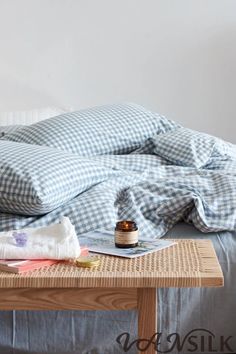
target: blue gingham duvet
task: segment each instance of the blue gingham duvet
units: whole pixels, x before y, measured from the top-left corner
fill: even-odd
[[[0,213],[0,231],[25,227],[37,227],[60,221],[61,216],[68,216],[76,228],[78,234],[99,228],[113,228],[118,219],[132,219],[137,222],[142,237],[161,237],[180,220],[194,224],[196,228],[204,232],[210,232],[236,229],[236,147],[219,139],[175,125],[171,130],[150,136],[137,149],[126,155],[101,155],[87,157],[97,166],[103,166],[105,170],[110,169],[114,171],[108,179],[96,180],[96,184],[92,183],[88,186],[87,190],[45,215],[28,216],[5,213]],[[92,172],[96,178],[96,169]],[[83,169],[77,172],[83,175]]]

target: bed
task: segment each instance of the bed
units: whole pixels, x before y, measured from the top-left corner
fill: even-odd
[[[236,332],[234,324],[236,320],[235,286],[236,267],[235,196],[234,192],[235,180],[235,149],[233,145],[205,135],[199,135],[184,129],[175,123],[154,114],[153,118],[146,131],[143,126],[152,113],[139,108],[137,118],[137,106],[129,106],[129,112],[123,113],[127,106],[121,108],[109,107],[109,116],[117,122],[114,112],[122,113],[126,118],[135,114],[134,125],[141,118],[141,129],[131,136],[122,136],[111,144],[109,140],[101,145],[101,136],[96,136],[98,144],[91,135],[81,136],[82,145],[73,150],[74,146],[67,142],[66,147],[70,154],[90,155],[96,166],[102,166],[98,179],[81,191],[73,190],[74,196],[62,195],[63,205],[57,205],[58,199],[52,203],[32,204],[32,197],[18,205],[18,210],[14,213],[15,203],[8,203],[1,207],[0,220],[0,230],[49,224],[58,220],[62,214],[69,216],[76,227],[78,234],[96,227],[111,227],[118,218],[135,217],[144,236],[178,238],[209,238],[213,241],[225,278],[225,286],[221,289],[160,289],[158,315],[161,320],[163,336],[163,350],[168,350],[171,345],[165,338],[170,334],[177,332],[182,338],[196,328],[197,341],[201,341],[201,336],[205,336],[205,346],[202,351],[207,353],[213,348],[219,352],[227,353],[231,348],[236,351]],[[9,311],[0,313],[0,354],[19,353],[103,354],[121,353],[116,340],[117,336],[123,332],[129,332],[132,338],[137,338],[137,316],[135,312],[67,311],[33,312],[35,311]],[[28,145],[39,145],[39,135],[20,131],[7,133],[8,138],[2,141],[1,150],[6,157],[10,144],[26,144],[23,149],[29,149]],[[155,184],[146,185],[147,174],[151,180],[159,179],[168,190],[158,189],[158,198],[155,199],[152,193],[157,191]],[[159,138],[153,138],[150,126],[156,131],[155,121],[158,120]],[[181,145],[176,155],[176,142],[185,139],[186,153]],[[135,172],[124,180],[123,176],[127,168]],[[93,110],[85,113],[86,119],[96,116]],[[222,349],[221,336],[225,338],[231,337]],[[98,213],[98,200],[103,209],[103,213]],[[212,347],[208,347],[208,335],[212,338]],[[199,178],[203,178],[204,183],[200,183],[196,178],[196,170]],[[93,140],[93,151],[86,150]],[[54,149],[55,137],[48,149]],[[187,181],[183,189],[183,182],[187,172]],[[153,158],[149,151],[158,151]],[[112,166],[112,175],[105,175]],[[70,122],[77,118],[70,114]],[[13,168],[7,159],[7,167]],[[10,152],[14,156],[16,147]],[[85,212],[85,204],[90,206]],[[158,210],[158,218],[153,210]],[[158,162],[158,171],[154,168]],[[177,192],[172,189],[177,185]],[[112,132],[116,127],[114,121]],[[177,353],[176,346],[172,352]],[[26,139],[36,139],[31,142]],[[122,170],[122,180],[119,174]],[[210,181],[210,188],[206,181]],[[130,349],[129,353],[136,353]],[[104,187],[107,192],[104,196]]]

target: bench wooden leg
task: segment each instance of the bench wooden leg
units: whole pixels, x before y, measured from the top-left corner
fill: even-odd
[[[137,303],[138,307],[138,335],[140,340],[145,339],[150,340],[153,335],[157,332],[157,290],[154,288],[140,288],[137,293],[138,299]],[[156,353],[154,344],[149,343],[150,344],[145,352],[140,350],[139,353],[152,354]],[[142,349],[145,348],[145,342],[141,343]]]

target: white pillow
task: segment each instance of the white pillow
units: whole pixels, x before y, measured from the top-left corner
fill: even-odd
[[[72,109],[64,109],[53,107],[48,107],[44,108],[36,109],[24,111],[18,111],[0,112],[0,126],[15,125],[27,125],[32,124],[45,119],[65,113],[71,110]]]

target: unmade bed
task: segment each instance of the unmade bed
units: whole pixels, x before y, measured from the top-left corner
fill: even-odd
[[[235,297],[236,287],[234,280],[236,275],[235,259],[236,251],[236,146],[213,137],[184,128],[164,117],[133,104],[124,104],[100,107],[65,114],[7,132],[0,140],[1,178],[0,231],[47,225],[59,221],[62,216],[68,216],[79,234],[101,227],[112,229],[118,219],[135,219],[142,237],[207,238],[213,241],[225,278],[225,286],[221,289],[160,289],[158,315],[164,337],[176,332],[183,337],[193,330],[200,336],[199,328],[204,334],[211,332],[214,339],[214,349],[221,350],[220,336],[231,337],[228,343],[232,349],[236,349],[235,329],[236,313]],[[42,311],[8,311],[0,313],[0,354],[17,353],[110,354],[122,352],[116,341],[117,336],[123,332],[129,332],[133,339],[137,338],[137,317],[135,311],[126,312]],[[167,350],[170,344],[163,340],[163,346]],[[225,346],[225,353],[230,350]],[[133,348],[129,353],[136,353]]]

